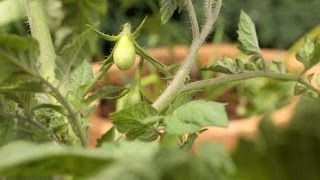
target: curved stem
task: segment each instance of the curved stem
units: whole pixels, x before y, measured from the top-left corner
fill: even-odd
[[[90,84],[86,87],[84,95],[85,97],[90,91],[90,89],[91,91],[93,87],[96,86],[97,83],[105,76],[107,72],[111,67],[113,64],[114,63],[110,62],[104,65],[103,66],[95,76],[92,82],[90,82]]]
[[[230,75],[226,76],[209,79],[193,82],[185,85],[180,91],[180,92],[193,90],[207,88],[205,87],[215,86],[227,83],[240,81],[250,79],[262,77],[265,77],[278,80],[287,81],[293,81],[298,82],[304,85],[309,89],[315,92],[320,95],[320,90],[314,87],[309,83],[303,79],[298,75],[287,74],[283,74],[262,70],[260,71],[246,72],[246,73]]]
[[[13,119],[22,120],[29,123],[40,130],[46,133],[52,133],[46,126],[39,122],[34,119],[26,118],[28,117],[21,116],[17,114],[14,114],[6,112],[0,111],[0,116],[1,116]],[[52,134],[51,138],[58,143],[60,143],[60,142],[57,137],[53,134]]]
[[[56,88],[49,82],[47,80],[40,77],[41,81],[52,91],[52,94],[60,104],[64,106],[68,112],[69,116],[68,118],[70,122],[72,128],[75,133],[79,138],[83,147],[86,147],[87,145],[87,140],[86,135],[82,128],[81,123],[81,119],[80,121],[79,115],[77,115],[70,104],[60,92],[57,88]]]
[[[205,39],[210,32],[212,28],[212,27],[216,20],[220,10],[220,8],[222,4],[222,0],[218,0],[215,7],[212,11],[212,16],[208,17],[207,16],[207,21],[205,23],[200,35],[199,34],[199,38],[193,40],[187,57],[182,65],[179,69],[171,83],[155,102],[154,102],[152,106],[159,111],[162,111],[176,96],[184,85],[186,81],[189,76],[189,73],[196,60],[196,57],[199,49],[205,40]],[[196,13],[194,11],[188,13],[194,14],[192,13]]]
[[[195,39],[199,38],[200,30],[199,32],[199,27],[196,14],[194,8],[194,7],[191,0],[186,0],[186,4],[190,20],[192,30],[193,38],[194,39]]]

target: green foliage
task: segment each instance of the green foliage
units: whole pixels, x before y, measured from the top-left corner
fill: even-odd
[[[67,42],[71,42],[74,37],[82,33],[85,28],[85,24],[93,24],[97,23],[100,19],[106,12],[106,1],[102,0],[80,0],[82,1],[74,0],[61,0],[62,4],[62,10],[64,15],[60,24],[57,28],[57,31],[55,32],[56,40],[55,44],[57,45],[59,49],[63,47]],[[96,44],[97,38],[92,33],[90,37],[83,46],[85,51],[89,55],[91,55],[97,51]]]
[[[258,58],[261,57],[261,50],[260,50],[257,36],[255,26],[251,19],[246,13],[242,11],[240,15],[240,19],[238,33],[238,39],[240,43],[239,49],[244,53],[248,55],[251,55]]]
[[[243,10],[247,12],[252,18],[256,26],[260,45],[261,47],[287,49],[302,36],[319,25],[320,17],[316,16],[320,2],[316,0],[307,0],[303,1],[299,0],[246,0],[241,3],[237,0],[229,0],[226,1],[228,8],[224,8],[220,16],[220,23],[224,25],[224,30],[225,32],[224,37],[225,41],[233,42],[236,41],[237,19],[238,14]]]
[[[81,179],[103,179],[107,178],[118,179],[174,179],[187,179],[195,177],[201,177],[201,179],[210,179],[213,177],[220,180],[229,179],[234,173],[235,169],[230,157],[220,145],[214,144],[201,147],[199,153],[195,155],[176,149],[166,150],[162,150],[158,144],[153,144],[136,141],[125,142],[125,141],[120,143],[107,143],[103,144],[100,150],[84,150],[80,148],[65,148],[52,143],[39,145],[23,142],[17,142],[3,147],[0,151],[1,159],[0,172],[2,175],[19,176],[24,176],[28,175],[39,176],[58,174],[72,175]],[[211,154],[216,154],[219,156],[211,156]]]
[[[105,11],[105,0],[63,0],[61,1],[48,1],[45,5],[52,3],[61,3],[64,13],[60,14],[62,19],[53,30],[55,45],[50,56],[56,57],[56,80],[51,82],[51,77],[45,77],[37,71],[43,64],[39,64],[38,56],[45,57],[46,52],[39,52],[38,43],[31,38],[8,35],[0,35],[0,69],[4,72],[0,80],[0,174],[17,178],[28,176],[50,176],[61,179],[73,178],[78,179],[171,179],[175,180],[186,179],[212,179],[223,180],[234,179],[235,168],[230,157],[219,144],[201,146],[195,154],[189,152],[198,135],[206,130],[206,126],[227,127],[228,119],[224,103],[202,100],[192,100],[199,90],[208,84],[214,84],[216,79],[189,83],[188,74],[201,44],[194,42],[190,49],[190,55],[178,71],[167,91],[154,102],[142,96],[143,88],[141,80],[145,60],[160,71],[167,79],[172,78],[171,70],[144,50],[136,41],[146,21],[146,17],[135,31],[131,33],[131,27],[129,23],[124,24],[122,31],[117,36],[107,35],[92,26]],[[240,50],[247,56],[248,61],[226,58],[222,62],[217,62],[205,69],[230,75],[219,77],[219,83],[237,81],[262,76],[289,81],[297,81],[302,84],[309,96],[319,95],[320,91],[311,85],[310,78],[288,74],[279,61],[267,67],[262,57],[254,24],[248,15],[242,12],[240,16],[239,31]],[[125,102],[109,115],[114,126],[97,141],[97,149],[87,149],[87,131],[89,124],[87,119],[92,109],[91,102],[103,97]],[[91,92],[114,63],[122,70],[132,68],[135,72],[134,82],[123,86],[106,86],[99,90]],[[117,41],[115,46],[97,74],[93,75],[90,63],[97,40],[92,31],[109,41]],[[318,40],[314,42],[307,42],[306,46],[298,53],[299,59],[310,67],[318,63],[320,46]],[[167,22],[176,10],[183,8],[185,0],[162,0],[159,6],[163,24]],[[201,32],[201,38],[208,35],[215,18],[208,18]],[[263,136],[266,140],[264,146],[277,141],[276,130]],[[204,12],[210,15],[216,1],[205,1]],[[38,38],[33,29],[32,35],[39,41],[40,45],[51,44],[50,37]],[[125,52],[129,52],[131,64],[127,67],[119,66],[118,62],[126,59]],[[131,46],[123,46],[118,53],[117,48],[122,45],[120,40],[125,37]],[[136,53],[141,58],[137,68],[133,69]],[[41,6],[30,6],[30,11],[42,11]],[[15,140],[26,140],[43,144],[35,144],[28,142],[10,142]],[[46,29],[46,22],[38,22]],[[191,91],[183,92],[186,88]],[[160,104],[163,96],[164,103]],[[273,129],[270,125],[267,130]]]
[[[98,171],[102,167],[112,162],[112,158],[108,156],[104,153],[100,151],[94,150],[83,150],[79,148],[68,148],[62,147],[56,144],[51,143],[38,145],[24,142],[15,142],[1,148],[0,152],[1,156],[0,174],[3,175],[15,176],[19,175],[28,176],[33,175],[37,176],[41,175],[64,174],[71,174],[80,176],[91,174]],[[81,163],[81,167],[79,166]]]
[[[58,79],[62,81],[67,81],[69,77],[68,76],[70,73],[74,68],[79,66],[82,62],[87,60],[91,58],[87,51],[86,50],[85,44],[88,40],[92,38],[92,32],[88,29],[79,34],[74,36],[70,43],[66,44],[59,53],[59,57],[56,61],[56,66],[57,66],[56,70],[56,74],[57,78]]]
[[[172,16],[175,11],[177,8],[181,8],[184,4],[183,0],[161,0],[160,2],[160,6],[161,20],[162,24],[166,24]]]
[[[250,180],[257,179],[291,180],[308,179],[319,179],[320,175],[318,170],[319,160],[319,119],[320,115],[318,110],[319,104],[318,100],[314,100],[307,98],[303,98],[298,105],[291,123],[288,128],[282,129],[277,129],[269,120],[264,120],[260,126],[260,130],[261,132],[257,138],[253,140],[242,140],[234,154],[234,159],[238,169],[237,177]],[[304,169],[304,173],[300,173],[298,169]]]
[[[228,124],[228,118],[225,111],[225,105],[220,103],[214,102],[203,101],[199,100],[200,101],[193,101],[181,106],[175,110],[174,110],[172,115],[166,116],[164,122],[166,126],[166,131],[171,134],[182,135],[186,133],[193,133],[199,131],[202,127],[209,126],[213,126],[226,127]]]
[[[81,108],[81,106],[82,100],[85,95],[86,86],[92,81],[93,77],[92,69],[90,64],[85,60],[86,61],[83,61],[81,65],[70,74],[70,79],[68,85],[68,95],[70,100],[76,108]]]
[[[0,35],[0,68],[2,75],[0,79],[0,83],[2,82],[14,74],[19,74],[24,73],[29,75],[33,75],[37,74],[37,58],[39,54],[38,45],[36,41],[29,37],[21,37],[13,35]]]
[[[124,133],[125,133],[128,138],[130,139],[134,139],[140,136],[143,136],[147,134],[151,133],[156,135],[155,138],[157,137],[157,132],[154,126],[154,124],[158,121],[159,117],[155,116],[159,113],[154,109],[151,106],[144,103],[140,103],[127,108],[122,110],[118,112],[114,113],[111,114],[110,117],[113,123],[116,127],[119,132]]]
[[[307,37],[306,37],[304,46],[300,49],[299,50],[296,55],[297,60],[301,62],[306,67],[304,68],[309,69],[320,62],[320,35],[314,42],[310,39]]]
[[[239,66],[242,65],[237,63],[244,63],[240,60],[236,61],[230,58],[226,57],[221,61],[214,61],[214,62],[211,66],[204,68],[203,69],[203,70],[207,70],[211,71],[218,72],[226,74],[235,74],[239,73],[243,71],[241,68],[244,68]]]
[[[196,95],[197,91],[187,91],[185,92],[184,92],[178,95],[175,99],[169,106],[165,112],[166,115],[171,115],[174,111],[175,110],[180,107],[180,106],[185,104],[191,101],[195,95]]]

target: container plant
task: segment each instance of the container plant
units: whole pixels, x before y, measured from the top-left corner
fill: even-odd
[[[224,103],[205,100],[193,100],[193,97],[205,88],[227,83],[261,77],[284,81],[297,82],[295,93],[319,99],[320,90],[311,84],[311,79],[317,76],[306,76],[305,72],[319,62],[320,40],[306,39],[306,43],[297,54],[297,59],[304,64],[305,69],[302,73],[294,74],[287,71],[281,62],[267,63],[261,53],[253,22],[245,12],[241,12],[238,32],[240,45],[240,49],[248,58],[234,59],[226,57],[221,61],[216,61],[211,65],[200,69],[220,73],[217,77],[195,81],[191,81],[189,75],[196,62],[199,50],[211,31],[220,11],[222,0],[204,0],[202,9],[206,18],[202,23],[198,23],[198,16],[191,0],[162,0],[160,10],[162,23],[167,23],[176,9],[186,10],[189,16],[192,33],[192,41],[186,57],[181,64],[170,66],[164,64],[149,54],[136,40],[142,32],[146,17],[136,29],[128,23],[124,24],[118,35],[110,35],[100,32],[92,20],[96,14],[91,15],[91,10],[99,10],[102,1],[60,1],[67,12],[61,26],[68,29],[67,34],[63,28],[56,31],[55,41],[52,40],[42,0],[25,0],[24,4],[32,37],[24,37],[13,35],[0,35],[0,60],[2,75],[0,83],[0,108],[1,124],[0,173],[3,179],[20,178],[27,176],[44,179],[201,179],[232,179],[235,174],[235,167],[228,153],[219,144],[207,144],[200,147],[196,153],[191,153],[190,149],[198,135],[205,131],[207,126],[228,127],[228,118]],[[99,139],[95,149],[89,149],[87,135],[88,125],[88,117],[93,109],[93,102],[102,97],[118,100],[117,110],[109,115],[114,126]],[[161,78],[169,85],[153,100],[146,98],[142,86],[142,73],[145,62],[153,67],[161,74]],[[114,48],[107,58],[102,62],[99,71],[93,75],[91,65],[86,59],[89,53],[94,50],[92,43],[95,38],[94,32],[103,39],[114,43]],[[99,81],[106,74],[113,64],[121,70],[126,71],[134,68],[134,78],[132,82],[123,86],[104,86],[97,90],[93,91]],[[82,19],[73,19],[75,11],[74,7],[80,7]],[[136,63],[136,55],[140,56]],[[76,25],[83,25],[79,29]]]

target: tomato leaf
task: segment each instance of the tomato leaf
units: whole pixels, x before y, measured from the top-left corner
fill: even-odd
[[[241,11],[240,17],[240,21],[238,27],[238,39],[240,43],[239,49],[245,54],[254,56],[261,57],[261,51],[259,45],[256,31],[255,26],[253,22],[249,16],[243,11]]]
[[[25,142],[15,142],[5,146],[0,149],[0,174],[13,176],[14,175],[37,175],[68,174],[72,174],[80,176],[91,174],[95,173],[104,166],[108,165],[112,162],[112,158],[105,153],[101,151],[95,150],[84,150],[80,148],[65,148],[56,144],[48,143],[39,145]],[[81,166],[78,164],[81,163]]]
[[[131,139],[135,139],[137,137],[141,135],[144,135],[144,133],[148,133],[148,131],[153,130],[157,135],[156,129],[152,125],[159,121],[160,117],[157,116],[158,112],[152,107],[151,106],[144,103],[139,103],[115,113],[111,113],[110,117],[113,123],[119,132],[124,133]]]
[[[166,132],[172,134],[181,135],[187,133],[192,133],[196,132],[202,128],[206,126],[210,126],[227,127],[228,123],[228,118],[225,109],[225,104],[200,100],[196,100],[181,106],[175,110],[171,116],[164,117],[164,122],[166,126]]]

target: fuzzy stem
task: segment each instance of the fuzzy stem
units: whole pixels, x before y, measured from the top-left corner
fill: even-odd
[[[43,78],[41,78],[41,80],[52,92],[52,94],[61,105],[65,107],[68,112],[68,118],[72,128],[74,132],[80,140],[83,147],[85,147],[88,145],[87,140],[86,134],[81,125],[81,121],[78,114],[74,111],[71,105],[65,98],[58,89],[53,86],[50,82]]]
[[[303,79],[302,78],[302,77],[298,75],[287,74],[283,74],[262,70],[260,71],[256,71],[243,73],[214,78],[198,81],[187,84],[179,91],[181,92],[202,89],[207,87],[220,85],[223,84],[233,82],[256,78],[263,77],[279,80],[284,81],[293,81],[298,82],[304,85],[309,89],[315,92],[319,95],[320,95],[320,90],[314,87],[309,83]]]
[[[152,106],[159,111],[161,111],[166,108],[166,107],[176,96],[180,91],[180,89],[184,86],[186,81],[189,76],[189,73],[196,60],[196,57],[199,49],[205,40],[205,39],[210,32],[212,28],[212,27],[216,20],[220,10],[220,8],[222,4],[222,0],[218,0],[215,5],[216,5],[212,12],[208,18],[207,16],[207,19],[199,36],[201,38],[194,39],[191,45],[188,56],[187,57],[182,65],[174,77],[174,78],[170,84],[166,89],[160,96],[153,104]],[[190,16],[193,16],[195,13],[193,8],[193,12],[189,12]]]
[[[58,143],[60,143],[60,141],[58,139],[46,126],[34,119],[18,115],[19,114],[14,114],[1,111],[0,112],[0,116],[7,117],[7,118],[21,120],[27,122],[40,130],[46,133],[52,133],[51,138]]]
[[[194,8],[194,7],[191,0],[186,0],[186,6],[189,13],[188,12],[189,16],[192,30],[193,38],[194,39],[195,39],[199,38],[200,30],[199,32],[199,27],[196,14]]]
[[[25,0],[25,7],[31,31],[31,33],[32,37],[36,39],[38,41],[40,50],[40,54],[38,60],[38,61],[40,65],[39,69],[40,75],[44,77],[50,81],[51,83],[56,81],[55,74],[55,62],[57,55],[56,55],[50,32],[47,23],[43,5],[44,0]]]

